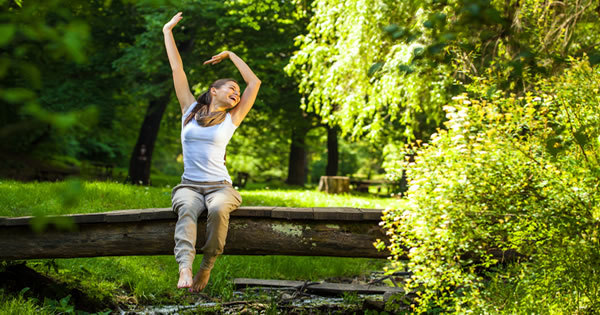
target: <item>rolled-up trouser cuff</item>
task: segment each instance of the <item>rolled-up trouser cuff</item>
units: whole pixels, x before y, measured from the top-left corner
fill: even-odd
[[[192,271],[192,265],[188,263],[180,263],[179,266],[179,271],[180,273],[183,269],[187,268],[191,270],[189,271]]]
[[[218,256],[203,255],[202,261],[200,267],[200,269],[205,270],[212,270],[213,267]]]

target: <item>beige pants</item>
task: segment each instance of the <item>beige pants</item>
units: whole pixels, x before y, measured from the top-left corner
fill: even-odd
[[[172,204],[173,210],[178,216],[174,234],[175,244],[174,252],[180,271],[184,268],[191,268],[196,252],[197,221],[200,215],[204,210],[208,210],[207,217],[206,242],[202,248],[203,256],[200,269],[211,270],[218,255],[222,254],[227,235],[230,213],[239,207],[242,201],[240,194],[227,181],[213,182],[195,182],[184,179],[172,190]]]

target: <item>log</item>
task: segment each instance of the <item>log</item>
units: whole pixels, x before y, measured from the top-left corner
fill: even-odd
[[[377,239],[386,239],[379,225],[381,209],[329,208],[241,207],[232,213],[224,254],[241,255],[285,255],[387,258],[390,252],[381,252],[374,249],[373,242]],[[60,230],[51,224],[43,233],[36,233],[31,228],[32,217],[0,218],[0,259],[68,258],[81,257],[142,255],[172,255],[174,246],[173,234],[177,215],[169,208],[126,210],[98,213],[58,216],[70,218],[75,224],[76,229],[71,231]],[[205,241],[205,224],[198,224],[197,253]],[[198,221],[206,221],[205,212]]]
[[[321,191],[332,194],[344,193],[348,193],[350,189],[350,181],[349,177],[341,176],[321,176],[318,190]]]
[[[332,294],[341,294],[345,292],[355,292],[361,294],[383,294],[388,292],[393,293],[404,293],[403,289],[399,287],[378,286],[372,285],[351,284],[341,283],[327,283],[323,282],[311,283],[306,283],[303,281],[277,280],[239,278],[234,279],[234,284],[237,289],[256,286],[263,287],[281,288],[282,289],[290,288],[299,289],[303,287],[309,292]]]

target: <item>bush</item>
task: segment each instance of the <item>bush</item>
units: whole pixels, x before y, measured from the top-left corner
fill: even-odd
[[[492,84],[485,80],[478,80],[468,87],[469,93],[455,98],[452,104],[445,107],[447,117],[446,128],[433,135],[429,143],[417,143],[406,147],[403,153],[407,156],[415,155],[415,162],[405,161],[404,167],[387,170],[398,174],[405,168],[409,181],[406,209],[386,210],[383,223],[391,242],[392,263],[390,272],[408,267],[413,273],[406,290],[416,290],[418,295],[413,309],[417,312],[438,310],[462,312],[469,310],[475,312],[600,312],[600,288],[598,273],[600,269],[599,219],[600,149],[600,121],[598,83],[600,79],[600,69],[591,67],[588,62],[572,60],[571,67],[560,76],[550,79],[539,80],[533,93],[518,97],[495,91]],[[515,261],[503,260],[501,255],[492,254],[512,249],[520,254]],[[398,260],[404,255],[408,257],[408,263]]]

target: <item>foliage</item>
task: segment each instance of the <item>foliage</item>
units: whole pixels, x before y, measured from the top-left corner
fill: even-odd
[[[124,107],[122,102],[117,101],[121,77],[111,69],[111,63],[136,30],[136,16],[127,12],[132,6],[119,1],[34,1],[21,2],[7,1],[2,2],[3,12],[0,17],[6,32],[3,43],[2,69],[0,76],[3,127],[1,133],[3,152],[10,158],[26,156],[43,163],[48,157],[58,155],[81,159],[100,160],[113,163],[122,158],[123,137],[113,132],[128,130],[121,127]],[[31,165],[32,161],[20,161]]]
[[[141,31],[135,35],[135,41],[122,49],[123,54],[112,64],[124,76],[130,96],[141,99],[146,99],[172,92],[172,83],[170,70],[164,51],[162,37],[157,31],[176,11],[182,11],[184,18],[174,32],[193,94],[200,95],[216,78],[233,77],[244,87],[243,79],[231,62],[222,63],[217,66],[202,65],[202,61],[223,50],[232,50],[245,61],[263,82],[256,103],[228,147],[227,160],[228,168],[233,176],[239,171],[249,173],[252,179],[263,179],[270,176],[284,177],[290,144],[291,127],[303,123],[298,105],[300,97],[292,79],[283,74],[282,68],[287,63],[293,49],[293,37],[299,34],[306,23],[296,12],[296,6],[290,2],[244,0],[246,1],[206,1],[202,3],[187,1],[167,6],[160,10],[139,6],[135,8],[144,21]],[[175,162],[181,151],[179,139],[181,113],[175,97],[171,97],[162,121],[158,138],[156,157],[153,161],[153,166],[168,174],[181,174],[182,166]],[[146,103],[138,102],[142,110]]]
[[[168,186],[156,187],[142,187],[110,182],[90,182],[74,180],[62,182],[39,182],[23,183],[11,180],[1,180],[0,185],[0,216],[36,216],[75,213],[92,213],[123,209],[164,208],[170,207],[170,196],[172,187]],[[400,207],[399,201],[392,199],[372,196],[338,195],[331,195],[316,191],[250,184],[241,192],[244,206],[272,205],[277,206],[302,207],[325,207],[344,206],[360,208],[373,208]]]
[[[440,309],[444,311],[505,312],[563,313],[594,312],[600,310],[600,287],[597,282],[600,257],[599,229],[600,225],[600,116],[598,112],[600,68],[592,68],[587,61],[571,60],[569,69],[559,76],[540,79],[534,83],[535,91],[522,96],[508,95],[492,88],[493,81],[481,79],[467,86],[467,94],[456,97],[445,109],[448,121],[427,143],[418,142],[404,150],[405,155],[416,155],[413,163],[409,158],[396,172],[406,169],[409,182],[406,207],[389,211],[384,215],[384,227],[391,239],[392,271],[408,267],[414,274],[406,289],[418,290],[417,304],[413,306],[416,313]],[[513,250],[520,254],[516,260],[503,260],[502,256],[492,255],[492,251]],[[405,254],[409,260],[405,266],[398,258]]]
[[[38,305],[38,300],[33,298],[28,298],[24,297],[24,293],[28,290],[25,290],[17,295],[8,294],[4,289],[0,289],[0,309],[2,314],[11,315],[36,314],[43,313],[41,314],[49,313],[46,308]]]
[[[293,48],[293,38],[302,31],[308,20],[295,11],[302,7],[291,2],[265,1],[187,1],[175,3],[164,1],[33,1],[3,1],[0,17],[0,48],[2,52],[0,59],[0,120],[3,126],[0,131],[2,154],[14,159],[5,169],[15,169],[12,164],[28,164],[22,170],[40,168],[57,169],[45,162],[56,157],[70,157],[76,161],[87,160],[126,166],[149,101],[172,90],[172,82],[160,28],[178,9],[184,12],[184,22],[175,34],[194,94],[198,95],[217,77],[233,77],[244,83],[232,63],[223,63],[217,67],[203,66],[202,61],[225,48],[234,51],[244,59],[265,83],[255,106],[232,142],[229,152],[229,165],[234,175],[236,171],[250,172],[253,178],[270,171],[273,176],[282,177],[287,165],[291,131],[289,127],[303,122],[298,104],[300,97],[292,79],[283,74],[282,67],[287,64]],[[175,161],[181,150],[179,141],[180,111],[173,96],[161,123],[154,167],[167,174],[181,174],[181,165]]]
[[[301,49],[294,54],[286,70],[298,78],[300,92],[306,95],[302,107],[319,114],[325,122],[338,124],[344,132],[356,136],[367,135],[370,139],[387,143],[389,139],[426,139],[444,119],[442,108],[452,97],[464,91],[462,84],[470,82],[474,77],[484,76],[487,68],[495,68],[496,84],[501,89],[524,93],[532,75],[554,73],[562,68],[567,55],[580,56],[586,52],[598,60],[598,32],[599,21],[595,1],[547,1],[543,0],[509,1],[476,0],[424,1],[361,0],[349,1],[315,0],[312,8],[314,14],[308,27],[308,34],[296,37],[296,44]]]

